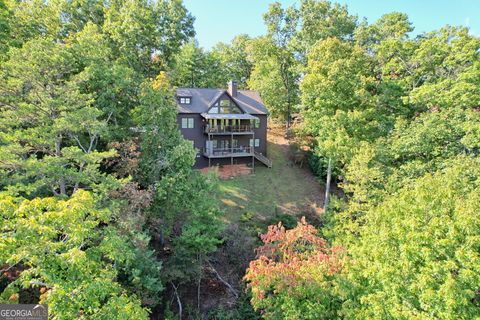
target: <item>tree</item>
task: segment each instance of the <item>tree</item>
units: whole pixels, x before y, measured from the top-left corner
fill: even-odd
[[[297,62],[290,46],[290,42],[295,33],[297,22],[296,11],[292,8],[283,9],[280,3],[277,2],[270,5],[269,10],[264,16],[264,20],[268,31],[266,36],[253,40],[250,47],[253,66],[250,80],[248,82],[248,86],[260,92],[263,100],[271,113],[272,117],[283,118],[289,128],[293,110],[298,101],[298,82],[299,74],[297,68]]]
[[[117,0],[107,2],[99,0],[85,1],[81,0],[67,1],[33,1],[17,2],[8,0],[7,4],[13,15],[12,19],[13,23],[12,32],[16,41],[21,44],[36,37],[48,37],[60,42],[83,29],[86,25],[90,23],[98,26],[109,40],[109,44],[117,59],[120,58],[123,63],[146,76],[153,76],[164,70],[171,64],[173,55],[178,52],[181,45],[194,35],[193,24],[194,19],[188,12],[180,0],[141,1]]]
[[[0,57],[0,61],[5,60],[10,46],[12,46],[14,41],[12,39],[12,32],[13,22],[11,18],[11,11],[7,5],[4,0],[0,1]]]
[[[335,38],[330,38],[320,42],[310,51],[306,73],[301,84],[302,99],[304,122],[303,129],[309,134],[316,138],[316,146],[314,151],[319,157],[332,160],[335,166],[341,166],[349,161],[361,141],[372,141],[383,133],[382,128],[383,116],[375,107],[372,91],[374,84],[371,71],[371,61],[362,49],[358,46],[343,42]]]
[[[408,37],[408,33],[413,32],[413,27],[406,14],[397,12],[392,12],[381,16],[376,22],[370,25],[365,20],[355,29],[355,39],[359,44],[372,50],[378,53],[378,48],[388,40],[406,40]]]
[[[293,44],[302,59],[306,57],[309,53],[310,49],[314,47],[317,42],[329,38],[337,38],[343,40],[352,40],[354,32],[357,25],[357,17],[349,14],[346,6],[324,0],[301,0],[300,7],[297,11],[298,18],[300,22],[300,27],[296,33],[294,39]]]
[[[206,178],[192,169],[195,159],[196,152],[189,141],[183,139],[176,126],[176,106],[172,89],[165,73],[161,73],[152,83],[147,82],[142,86],[141,105],[132,112],[135,121],[142,127],[141,140],[141,152],[139,164],[141,178],[143,186],[153,186],[155,191],[151,205],[148,209],[148,229],[155,239],[162,255],[165,268],[162,273],[162,280],[173,287],[180,302],[181,291],[177,290],[180,285],[191,284],[194,280],[197,285],[203,274],[203,265],[209,253],[213,252],[221,242],[220,238],[222,224],[219,218],[221,213],[216,203],[211,201],[216,189],[215,181]]]
[[[248,35],[241,34],[233,38],[231,43],[219,43],[211,49],[212,56],[220,62],[221,72],[217,71],[221,77],[220,81],[224,84],[231,80],[237,81],[239,89],[248,89],[248,85],[247,82],[250,78],[253,66],[249,56],[249,50],[251,39]]]
[[[147,309],[163,302],[159,297],[167,280],[189,281],[179,277],[162,276],[178,271],[188,274],[188,266],[160,272],[164,252],[151,250],[158,247],[158,229],[163,232],[163,244],[174,246],[176,255],[194,257],[196,277],[207,254],[219,243],[217,232],[220,228],[219,211],[206,200],[208,196],[195,197],[197,188],[214,188],[215,184],[191,170],[196,150],[177,131],[174,92],[163,71],[173,66],[173,57],[193,34],[193,19],[180,1],[87,1],[5,1],[9,20],[4,18],[3,5],[0,12],[0,23],[9,27],[7,31],[15,38],[2,53],[0,96],[0,193],[21,208],[14,210],[1,233],[8,251],[2,251],[1,266],[13,271],[2,287],[3,301],[15,298],[18,290],[24,302],[27,296],[23,291],[35,293],[27,301],[48,303],[55,317],[67,319],[81,317],[99,319],[122,317],[140,319],[147,318]],[[24,260],[14,252],[26,252],[29,245],[33,248],[47,248],[48,254],[38,249]],[[32,223],[37,233],[19,232],[12,226]],[[39,298],[36,286],[40,280],[45,294]],[[33,244],[32,239],[48,231],[48,235]],[[181,203],[184,197],[190,197],[192,205]],[[184,231],[178,234],[176,228],[179,222]],[[35,216],[27,218],[23,208]],[[78,287],[86,291],[78,293],[73,290]],[[75,235],[79,242],[69,242]]]
[[[318,230],[309,224],[308,225],[303,217],[295,229],[287,230],[280,224],[269,226],[267,233],[261,236],[264,245],[257,249],[257,260],[251,261],[245,277],[252,292],[252,304],[256,310],[260,310],[265,319],[330,319],[336,317],[340,306],[340,301],[335,291],[336,283],[335,276],[342,271],[342,249],[338,247],[330,247],[325,240],[318,236]]]
[[[394,121],[394,117],[401,116],[409,118],[413,117],[418,110],[407,101],[404,97],[408,95],[411,89],[418,84],[418,79],[414,72],[416,64],[412,59],[414,52],[418,46],[417,42],[409,39],[408,34],[414,30],[406,14],[393,12],[384,15],[374,23],[370,25],[365,21],[359,25],[355,32],[355,37],[356,43],[366,50],[372,57],[374,61],[373,70],[374,77],[377,81],[375,92],[377,99],[377,105],[383,112],[391,114],[390,120],[388,126],[392,127]]]
[[[14,197],[4,194],[0,194],[0,206],[2,210],[1,223],[0,264],[5,268],[1,271],[11,279],[0,296],[3,303],[18,303],[19,299],[28,300],[28,289],[39,297],[39,303],[48,303],[50,315],[59,319],[69,319],[83,317],[90,319],[148,319],[148,312],[142,308],[137,297],[128,295],[117,280],[119,266],[132,264],[135,254],[131,243],[113,227],[107,226],[115,216],[114,212],[104,208],[99,208],[95,196],[86,191],[79,190],[71,198],[64,200],[52,197],[40,198],[29,200]]]
[[[209,52],[205,52],[193,38],[188,43],[183,46],[180,51],[175,57],[175,64],[170,72],[174,85],[182,87],[217,88],[225,87],[227,74],[220,60],[213,54]]]
[[[3,74],[6,80],[1,87],[2,98],[0,107],[3,115],[0,121],[2,128],[2,153],[4,157],[1,167],[6,184],[27,195],[36,194],[49,194],[64,195],[74,193],[81,185],[93,188],[101,182],[115,183],[114,179],[104,176],[97,170],[101,161],[114,155],[114,151],[107,150],[99,152],[95,148],[99,138],[106,130],[110,116],[92,105],[92,96],[81,89],[85,74],[76,72],[71,53],[68,49],[47,39],[36,39],[28,42],[21,48],[12,50],[12,58],[3,65]]]
[[[480,74],[480,38],[470,35],[467,28],[461,28],[445,27],[436,32],[431,32],[420,39],[418,48],[415,52],[413,58],[418,67],[415,71],[418,76],[420,85],[413,87],[408,98],[412,104],[419,105],[425,109],[434,107],[445,108],[457,107],[470,108],[477,106],[480,95],[480,91],[477,85]]]
[[[187,11],[180,0],[164,0],[152,2],[143,0],[141,1],[114,1],[105,9],[105,21],[103,29],[111,40],[114,52],[130,67],[143,74],[151,77],[166,69],[172,61],[173,56],[179,49],[181,45],[194,35],[193,24],[194,19]]]
[[[448,162],[448,168],[434,174],[427,174],[386,197],[379,205],[366,212],[365,225],[359,228],[359,239],[349,249],[351,256],[344,273],[349,281],[347,291],[349,295],[344,304],[343,313],[346,317],[354,319],[375,318],[474,318],[479,316],[477,291],[480,281],[479,275],[478,246],[474,243],[480,232],[477,206],[479,199],[478,193],[480,173],[478,159],[461,156]]]

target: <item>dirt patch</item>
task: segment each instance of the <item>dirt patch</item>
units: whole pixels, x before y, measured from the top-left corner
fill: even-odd
[[[203,173],[216,172],[218,176],[222,180],[240,176],[248,175],[252,173],[252,168],[250,167],[245,164],[236,164],[234,165],[229,165],[209,167],[201,169],[199,170]]]

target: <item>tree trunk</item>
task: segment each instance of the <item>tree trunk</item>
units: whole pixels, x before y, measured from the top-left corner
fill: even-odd
[[[325,214],[327,211],[327,210],[329,203],[330,193],[331,175],[332,167],[331,158],[329,158],[328,166],[327,171],[326,189],[325,193],[324,212]]]
[[[177,289],[178,289],[173,282],[170,282],[172,286],[173,287],[177,302],[179,311],[178,310],[179,318],[181,320],[182,318],[182,305]]]
[[[200,296],[201,290],[200,292],[201,285],[201,281],[202,277],[200,273],[198,280],[197,289],[197,308],[199,313],[200,311]]]
[[[162,249],[163,251],[164,244],[165,246],[164,235],[163,229],[161,226],[159,233],[159,242],[160,246]]]
[[[197,255],[197,259],[201,268],[201,269],[198,276],[197,289],[197,307],[199,314],[200,312],[200,306],[201,284],[203,268],[203,262],[202,255],[198,254]]]
[[[291,125],[291,109],[290,102],[288,102],[287,115],[287,129],[289,129]]]

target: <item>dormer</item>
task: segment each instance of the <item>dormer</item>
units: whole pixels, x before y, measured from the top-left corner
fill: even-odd
[[[191,104],[192,95],[189,89],[178,89],[176,95],[178,103],[183,105],[187,105]]]
[[[179,96],[178,99],[179,103],[183,105],[183,104],[187,104],[187,105],[191,104],[191,97],[185,96]]]

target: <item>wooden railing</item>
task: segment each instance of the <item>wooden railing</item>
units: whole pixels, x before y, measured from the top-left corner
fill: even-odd
[[[264,164],[269,168],[271,168],[273,164],[272,160],[269,159],[262,154],[258,152],[254,151],[255,158]]]
[[[203,149],[203,153],[207,156],[225,156],[225,157],[233,155],[253,155],[253,148],[251,147],[237,147],[235,148],[215,148],[211,149],[205,148]]]
[[[251,125],[223,125],[225,126],[219,125],[213,125],[215,126],[209,125],[207,125],[203,128],[205,129],[205,133],[224,133],[249,132],[253,132],[253,126]]]

